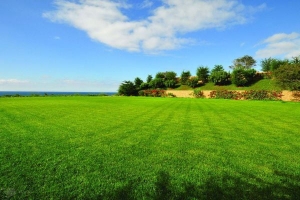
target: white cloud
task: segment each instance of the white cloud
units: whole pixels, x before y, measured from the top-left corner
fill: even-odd
[[[0,79],[0,84],[2,85],[6,84],[4,85],[9,84],[20,85],[29,83],[29,81],[25,80],[11,79]]]
[[[122,13],[122,9],[129,9],[133,6],[120,2],[122,1],[108,0],[56,0],[55,3],[58,8],[54,11],[47,12],[42,15],[55,22],[67,23],[76,28],[85,31],[91,38],[114,48],[123,49],[130,51],[138,51],[153,52],[178,48],[183,45],[189,43],[192,39],[182,38],[179,35],[189,32],[212,28],[224,28],[236,24],[244,24],[247,20],[246,13],[253,13],[254,7],[248,8],[236,0],[162,0],[163,4],[152,10],[152,15],[142,20],[135,21],[130,19]],[[151,1],[145,0],[142,5],[149,7],[153,5]]]
[[[295,32],[294,32],[290,34],[282,33],[275,34],[264,40],[260,45],[264,45],[264,47],[256,52],[256,57],[260,58],[264,58],[280,56],[287,58],[295,57],[300,55],[300,34]]]

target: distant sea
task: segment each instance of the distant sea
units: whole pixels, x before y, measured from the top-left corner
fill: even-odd
[[[17,95],[24,96],[35,96],[33,95],[42,96],[70,96],[74,95],[91,96],[106,95],[111,96],[116,94],[118,92],[57,92],[41,91],[35,92],[37,91],[0,91],[0,96],[13,96]]]

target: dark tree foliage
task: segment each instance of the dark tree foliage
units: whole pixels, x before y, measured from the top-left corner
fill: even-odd
[[[140,85],[140,90],[145,90],[150,88],[149,83],[145,83],[145,82]]]
[[[165,80],[174,80],[175,82],[177,74],[175,72],[171,71],[166,71],[165,74]]]
[[[224,69],[222,65],[215,65],[213,69],[212,68],[211,73],[218,71],[224,71]]]
[[[140,89],[140,87],[143,82],[143,80],[138,77],[136,77],[134,81],[134,83],[137,89]]]
[[[246,86],[251,84],[254,80],[256,73],[257,72],[253,69],[249,69],[240,68],[233,70],[233,71],[231,75],[231,82],[237,86]]]
[[[164,80],[164,85],[168,88],[175,88],[176,86],[176,81],[174,80],[166,80],[165,82]]]
[[[293,64],[297,64],[300,63],[300,55],[296,57],[292,57],[291,63]]]
[[[261,61],[261,70],[265,72],[272,72],[279,68],[282,65],[288,64],[289,62],[289,60],[281,60],[273,58],[268,58]]]
[[[291,63],[289,64],[282,65],[274,72],[276,81],[283,89],[294,90],[300,90],[300,63],[294,63],[296,64]]]
[[[198,85],[198,81],[199,81],[198,77],[192,77],[187,81],[187,85],[193,88],[196,88]]]
[[[158,72],[155,77],[155,78],[159,78],[164,79],[165,77],[165,73],[163,72]]]
[[[233,62],[234,65],[230,67],[233,69],[242,68],[249,69],[256,65],[256,61],[250,56],[249,55],[245,55],[245,56],[235,59]]]
[[[196,74],[200,82],[201,81],[204,83],[208,81],[209,73],[209,69],[210,68],[201,66],[197,68]]]
[[[181,78],[180,76],[181,80],[181,84],[186,85],[188,80],[189,80],[189,79],[191,75],[190,71],[183,71],[181,74]]]
[[[152,89],[159,88],[164,88],[165,87],[164,82],[162,78],[156,78],[152,80],[149,84],[150,88],[154,88]]]
[[[215,84],[216,85],[225,85],[229,83],[230,81],[230,73],[226,72],[223,67],[222,65],[215,65],[215,67],[213,68],[209,77],[209,80]]]
[[[153,77],[150,75],[149,74],[146,80],[147,83],[150,83],[152,81]]]
[[[119,86],[118,93],[119,95],[130,96],[136,96],[138,92],[136,88],[134,83],[130,81],[125,81]]]

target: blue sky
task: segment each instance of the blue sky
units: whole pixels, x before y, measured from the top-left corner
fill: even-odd
[[[287,58],[300,55],[300,31],[299,14],[300,0],[294,0],[283,1],[271,0],[121,0],[0,0],[0,91],[80,91],[101,92],[116,91],[121,82],[139,77],[145,80],[149,73],[154,76],[157,72],[175,71],[179,76],[183,70],[190,70],[193,76],[198,66],[205,66],[212,68],[217,64],[221,64],[228,70],[234,59],[247,55],[253,56],[259,62],[255,69],[260,70],[259,64],[262,59],[270,57]]]

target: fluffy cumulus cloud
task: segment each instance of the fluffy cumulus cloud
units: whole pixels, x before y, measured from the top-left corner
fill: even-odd
[[[300,34],[295,32],[289,34],[283,33],[274,34],[274,35],[264,40],[260,45],[263,45],[264,47],[256,52],[256,57],[260,58],[264,58],[280,56],[287,58],[295,57],[300,55]]]
[[[247,20],[247,14],[252,13],[256,8],[251,7],[247,7],[236,0],[162,0],[160,5],[154,8],[153,1],[147,0],[143,0],[143,7],[153,8],[150,15],[141,20],[137,20],[131,19],[121,11],[131,9],[135,6],[129,4],[127,0],[55,0],[56,10],[44,13],[43,16],[55,22],[66,23],[78,29],[85,31],[91,38],[114,48],[123,49],[130,51],[136,51],[153,52],[174,49],[193,41],[184,37],[184,33],[211,28],[224,28],[232,25],[245,23]],[[261,9],[260,5],[257,9]]]

